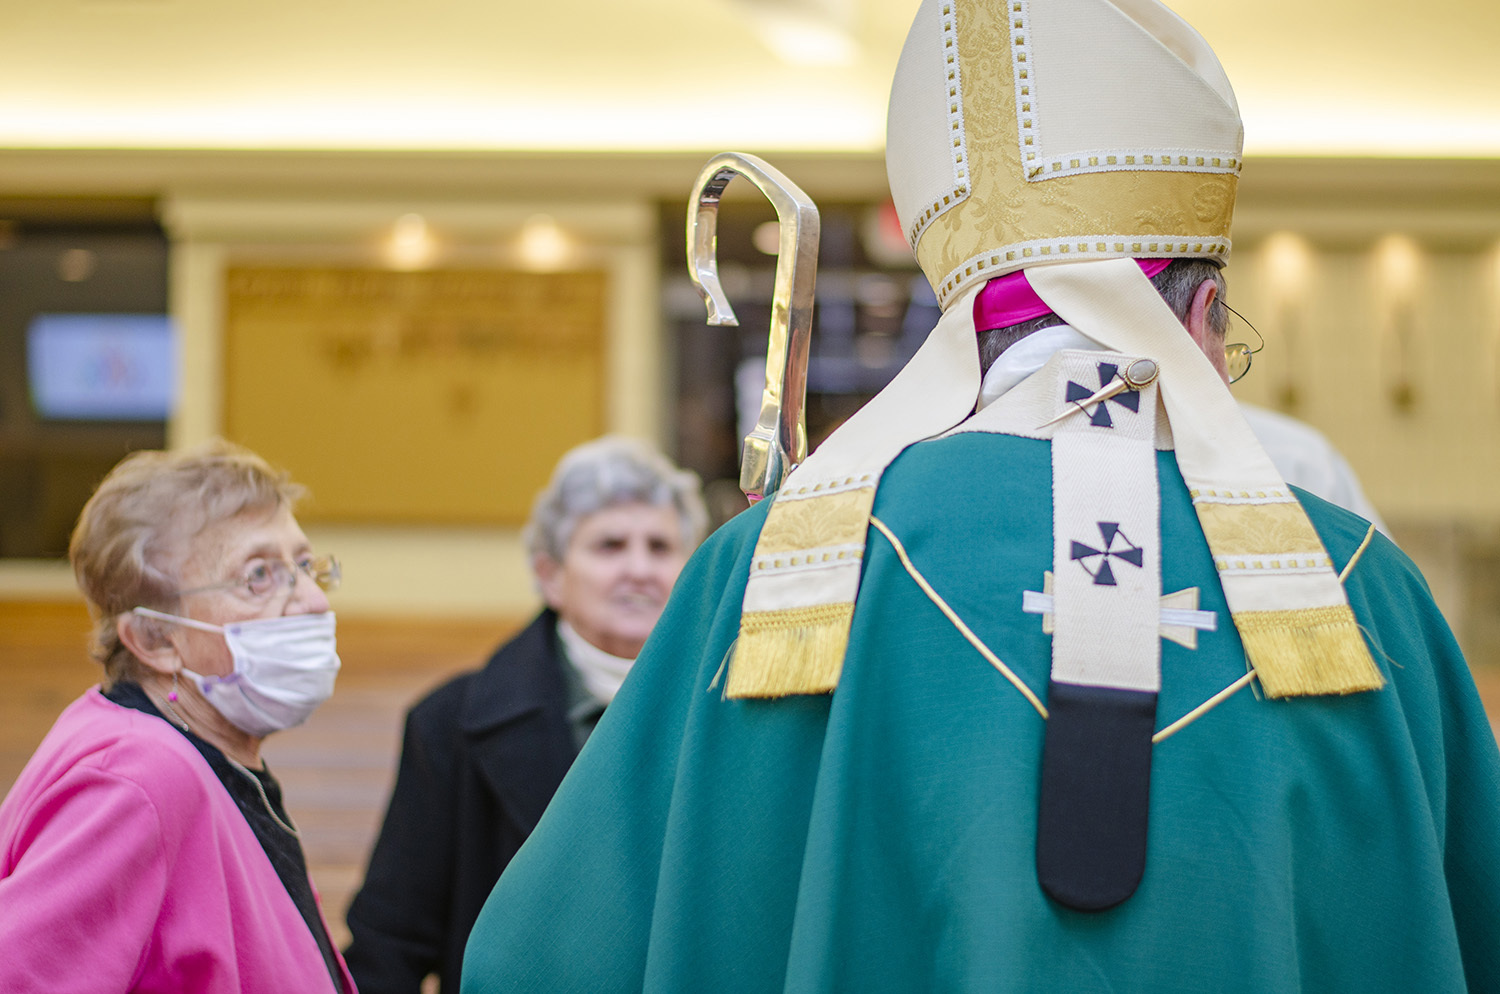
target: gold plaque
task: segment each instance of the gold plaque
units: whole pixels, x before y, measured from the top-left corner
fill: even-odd
[[[606,279],[600,271],[546,274],[487,270],[400,272],[361,269],[238,267],[228,270],[226,287],[225,432],[308,485],[312,496],[299,513],[310,519],[360,522],[520,524],[562,452],[604,430],[604,334]]]

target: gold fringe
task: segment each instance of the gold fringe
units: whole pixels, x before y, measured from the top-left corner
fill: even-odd
[[[832,692],[838,682],[847,646],[854,605],[850,602],[742,614],[740,632],[729,670],[726,692],[727,698],[767,698]]]
[[[1266,694],[1271,698],[1354,693],[1382,688],[1384,681],[1363,640],[1350,607],[1340,606],[1294,610],[1245,612],[1232,615],[1245,650]]]

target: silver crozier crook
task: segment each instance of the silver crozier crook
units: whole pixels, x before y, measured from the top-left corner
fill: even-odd
[[[776,491],[786,474],[806,457],[805,395],[820,222],[816,206],[800,188],[763,160],[747,154],[728,152],[713,157],[700,173],[687,214],[687,253],[691,280],[706,304],[708,325],[737,326],[738,322],[719,282],[716,259],[716,224],[719,202],[725,188],[737,174],[750,179],[775,206],[779,225],[779,245],[767,349],[766,382],[757,424],[745,438],[742,453],[740,487],[752,503]]]

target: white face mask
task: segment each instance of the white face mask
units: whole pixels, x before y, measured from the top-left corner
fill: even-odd
[[[222,634],[233,659],[234,671],[226,676],[203,676],[185,668],[180,672],[195,680],[204,697],[235,726],[249,734],[259,737],[300,724],[331,695],[341,663],[336,651],[335,616],[332,612],[294,615],[236,622],[221,626],[138,607],[135,614]]]

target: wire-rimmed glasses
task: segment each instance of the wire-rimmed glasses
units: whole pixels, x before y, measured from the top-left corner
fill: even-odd
[[[305,556],[293,562],[282,559],[257,559],[248,564],[238,578],[218,583],[177,591],[177,596],[220,590],[230,590],[243,599],[253,603],[262,603],[268,600],[278,591],[291,591],[295,586],[299,572],[306,575],[324,592],[335,590],[341,582],[341,566],[336,556],[331,555]]]
[[[1254,326],[1237,311],[1221,299],[1216,297],[1216,302],[1222,304],[1226,309],[1254,332],[1260,343],[1254,350],[1244,343],[1231,343],[1224,347],[1229,383],[1235,383],[1244,377],[1251,368],[1253,355],[1264,349],[1265,345],[1263,337]]]

